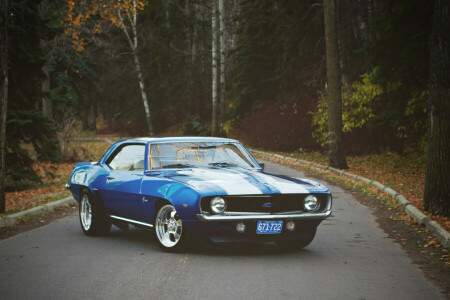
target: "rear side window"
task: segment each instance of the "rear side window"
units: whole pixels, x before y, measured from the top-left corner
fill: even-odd
[[[112,169],[120,171],[144,171],[145,145],[128,145],[123,147],[120,151],[115,154],[114,153],[112,158],[108,159],[107,163]]]

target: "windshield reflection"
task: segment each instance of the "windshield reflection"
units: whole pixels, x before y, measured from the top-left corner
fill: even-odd
[[[168,169],[174,169],[200,167],[221,167],[226,168],[239,167],[248,169],[255,168],[259,168],[252,158],[246,152],[241,144],[237,143],[209,142],[178,142],[174,143],[157,143],[149,145],[149,170]]]

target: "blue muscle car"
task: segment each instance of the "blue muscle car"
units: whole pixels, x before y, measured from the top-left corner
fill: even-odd
[[[305,247],[313,240],[318,224],[331,214],[332,197],[330,191],[320,183],[307,179],[299,179],[265,173],[260,165],[239,141],[230,139],[206,137],[168,137],[164,138],[139,138],[120,141],[111,146],[98,162],[77,163],[66,186],[70,189],[75,199],[80,202],[79,215],[82,230],[87,236],[103,235],[109,232],[112,224],[126,230],[129,224],[145,228],[153,228],[157,241],[164,251],[184,251],[188,243],[197,237],[205,237],[215,242],[234,241],[274,241],[280,246],[288,249]]]

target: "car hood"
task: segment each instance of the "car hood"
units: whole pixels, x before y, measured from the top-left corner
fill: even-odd
[[[172,170],[162,173],[162,176],[177,182],[187,185],[203,195],[210,195],[214,194],[221,195],[246,195],[269,194],[276,194],[280,193],[287,194],[310,193],[329,193],[328,189],[320,183],[306,179],[298,179],[256,171],[239,168],[197,168],[177,170]]]

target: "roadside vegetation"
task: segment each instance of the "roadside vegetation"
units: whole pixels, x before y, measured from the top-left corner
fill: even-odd
[[[32,168],[38,179],[31,181],[21,181],[17,182],[10,180],[6,181],[6,207],[5,214],[9,214],[28,209],[40,205],[67,197],[72,194],[65,189],[65,185],[76,162],[89,161],[98,161],[111,144],[104,142],[67,142],[65,145],[64,162],[56,163],[33,161]],[[23,145],[24,149],[30,145]]]
[[[422,211],[430,218],[437,222],[448,231],[450,231],[450,217],[435,216],[424,211],[423,202],[425,179],[425,162],[423,156],[417,154],[403,155],[388,152],[381,154],[359,155],[346,156],[349,169],[345,171],[373,180],[375,180],[385,185],[390,187],[407,198],[413,205]],[[298,151],[294,152],[282,152],[278,151],[277,154],[294,158],[301,159],[324,165],[328,165],[328,158],[327,154],[319,152],[302,152]],[[377,192],[375,188],[373,192]]]

